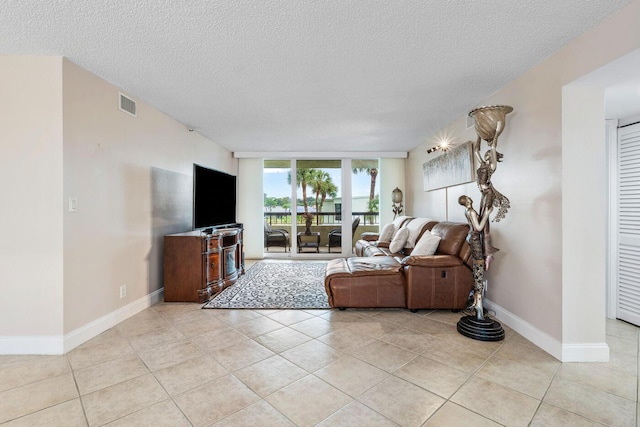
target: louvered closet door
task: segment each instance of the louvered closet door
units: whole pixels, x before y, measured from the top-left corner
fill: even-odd
[[[635,124],[618,129],[618,224],[617,273],[618,288],[617,317],[634,324],[640,325],[640,124]]]

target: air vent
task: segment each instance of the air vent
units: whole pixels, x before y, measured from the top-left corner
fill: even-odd
[[[124,112],[129,114],[135,117],[136,115],[136,101],[128,97],[121,93],[119,93],[119,109]]]

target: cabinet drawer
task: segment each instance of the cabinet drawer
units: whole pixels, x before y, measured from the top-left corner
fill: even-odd
[[[207,239],[207,252],[218,252],[220,249],[220,239],[217,237],[212,237]]]
[[[213,253],[207,254],[206,259],[206,270],[207,282],[219,281],[221,277],[222,273],[221,266],[222,268],[220,254],[216,252],[217,253]]]

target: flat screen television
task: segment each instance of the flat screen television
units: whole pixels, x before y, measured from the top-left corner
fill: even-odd
[[[219,171],[194,164],[193,169],[193,230],[215,227],[227,226],[236,224],[236,176]]]

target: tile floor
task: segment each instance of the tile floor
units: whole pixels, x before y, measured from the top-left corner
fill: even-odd
[[[610,363],[561,363],[506,327],[507,339],[493,344],[466,339],[455,331],[459,315],[448,311],[422,311],[414,314],[404,310],[201,310],[198,304],[161,303],[143,311],[63,356],[0,356],[0,425],[15,426],[353,426],[636,426],[638,410],[638,328],[619,321],[607,321],[607,340],[611,349]]]

